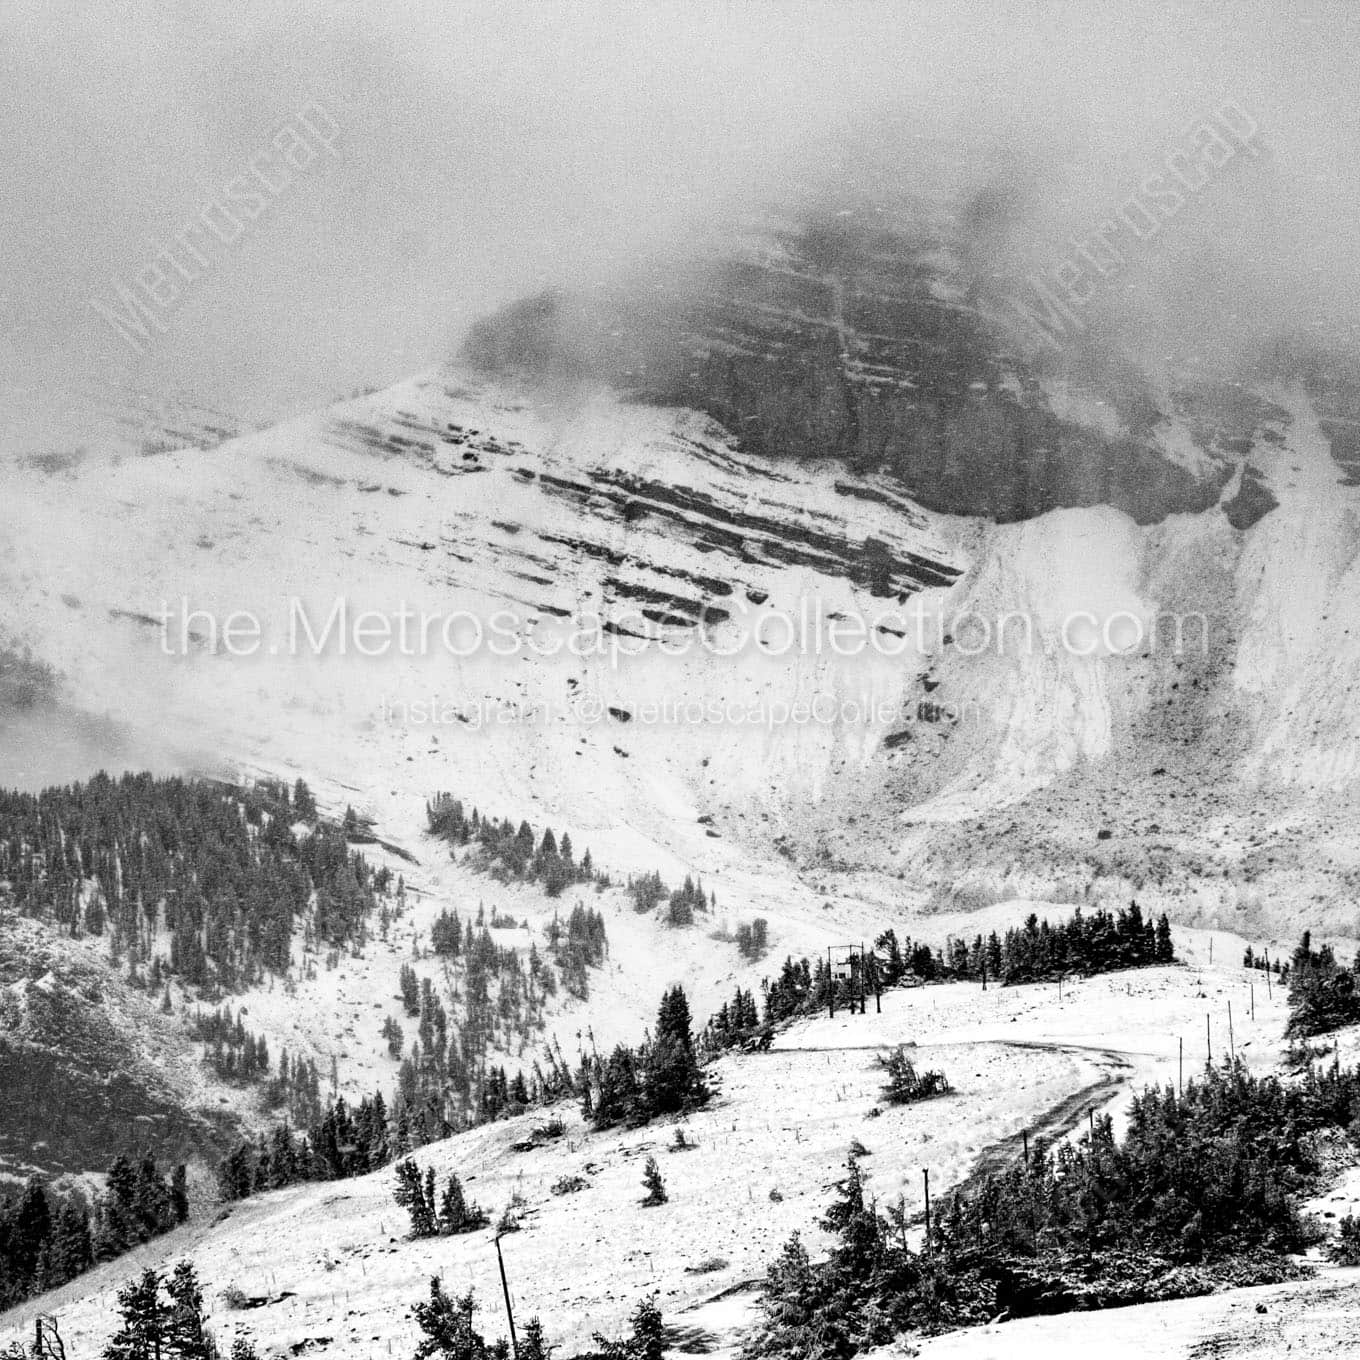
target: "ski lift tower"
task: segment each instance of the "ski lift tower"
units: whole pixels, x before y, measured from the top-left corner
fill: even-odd
[[[843,984],[849,995],[849,1010],[853,1014],[858,1003],[859,1014],[867,1014],[867,997],[871,990],[875,996],[877,1011],[881,1011],[879,976],[876,957],[861,943],[828,946],[827,960],[830,985],[828,995],[830,1018],[835,1016],[837,991]]]

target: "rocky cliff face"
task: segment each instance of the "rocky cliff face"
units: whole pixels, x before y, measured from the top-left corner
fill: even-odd
[[[645,399],[703,410],[729,428],[751,452],[803,460],[835,457],[855,471],[889,473],[914,500],[933,510],[1015,522],[1061,507],[1111,505],[1143,525],[1217,506],[1263,436],[1271,413],[1238,386],[1200,381],[1154,384],[1138,367],[1087,335],[1068,357],[1057,359],[1024,330],[1023,314],[939,223],[927,235],[902,225],[886,226],[871,212],[851,210],[812,225],[766,224],[724,259],[651,280],[647,286],[588,299],[548,296],[530,300],[477,327],[468,340],[468,354],[485,367],[601,376]],[[1247,527],[1272,507],[1258,477],[1226,508],[1236,527]]]

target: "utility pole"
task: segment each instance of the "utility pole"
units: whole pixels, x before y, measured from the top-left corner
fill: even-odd
[[[1254,1023],[1255,1020],[1254,991],[1254,981],[1249,984],[1250,994],[1251,1018]]]
[[[931,1208],[929,1184],[929,1168],[923,1168],[923,1178],[925,1202],[925,1248],[928,1252],[930,1248],[931,1220]]]
[[[1206,1012],[1206,1066],[1212,1066],[1212,1048],[1210,1022],[1210,1015]]]
[[[1228,1000],[1227,1005],[1229,1032],[1230,1054],[1230,1059],[1235,1059],[1235,1048],[1231,1000]]]
[[[1184,1090],[1183,1077],[1183,1055],[1184,1043],[1183,1036],[1178,1037],[1178,1087],[1179,1093],[1182,1097]]]
[[[500,1244],[501,1236],[498,1232],[494,1238],[508,1319],[513,1356],[518,1360],[519,1352],[507,1279]]]

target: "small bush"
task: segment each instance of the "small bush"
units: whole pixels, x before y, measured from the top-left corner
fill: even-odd
[[[692,1266],[684,1267],[685,1273],[696,1275],[718,1272],[729,1268],[730,1264],[729,1260],[720,1256],[712,1256]]]
[[[879,1057],[877,1061],[887,1074],[887,1080],[882,1090],[883,1098],[891,1104],[911,1103],[948,1093],[952,1090],[943,1071],[929,1071],[918,1073],[904,1045],[899,1045],[887,1055]]]
[[[1339,1224],[1337,1237],[1328,1247],[1328,1256],[1336,1264],[1343,1266],[1360,1266],[1360,1219],[1349,1213]]]

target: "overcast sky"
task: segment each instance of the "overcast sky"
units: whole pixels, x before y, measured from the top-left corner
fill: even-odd
[[[971,2],[631,4],[298,0],[98,2],[7,0],[0,17],[0,387],[86,381],[179,389],[252,417],[316,404],[362,383],[385,383],[447,355],[471,318],[536,286],[589,281],[716,233],[729,212],[768,199],[853,148],[911,176],[913,130],[952,135],[981,162],[1001,139],[1025,198],[1015,226],[1036,258],[1062,247],[1062,232],[1108,212],[1198,116],[1227,98],[1252,113],[1267,153],[1164,244],[1179,273],[1166,310],[1212,326],[1223,278],[1195,302],[1186,268],[1247,279],[1257,313],[1340,325],[1355,308],[1358,14],[1347,0],[1244,3]],[[165,312],[166,330],[136,355],[89,304],[135,276],[296,112],[316,102],[335,120],[339,158],[319,157]]]

